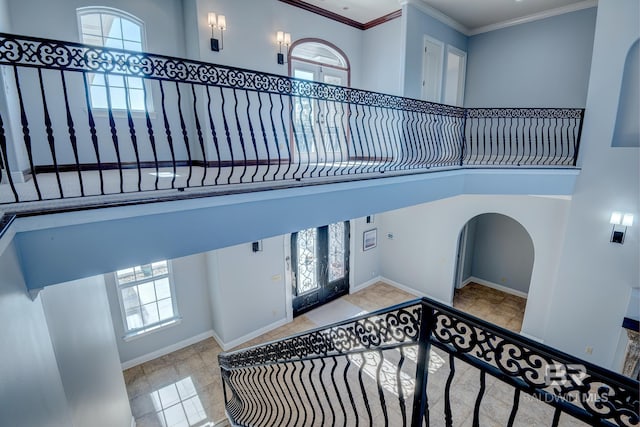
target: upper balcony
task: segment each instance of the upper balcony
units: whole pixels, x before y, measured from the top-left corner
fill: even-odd
[[[41,213],[71,208],[197,197],[450,170],[527,169],[548,174],[551,169],[570,182],[560,188],[571,188],[576,174],[565,171],[576,167],[584,110],[571,108],[462,108],[179,58],[0,33],[0,67],[6,93],[0,103],[0,202],[5,213]],[[538,194],[527,188],[523,194]]]

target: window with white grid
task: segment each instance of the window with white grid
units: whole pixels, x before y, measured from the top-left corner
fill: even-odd
[[[135,17],[117,9],[92,7],[78,9],[79,29],[82,43],[106,47],[136,51],[141,51],[145,48],[143,22]],[[151,103],[141,78],[112,74],[91,73],[87,74],[89,86],[89,96],[92,108],[99,109],[126,110],[144,112]]]
[[[178,317],[175,294],[171,278],[170,263],[166,260],[119,270],[115,272],[115,278],[127,335],[134,335],[155,329],[176,321]]]

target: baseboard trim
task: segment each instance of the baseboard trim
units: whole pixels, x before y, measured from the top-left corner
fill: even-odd
[[[497,284],[493,282],[478,278],[474,276],[471,276],[463,282],[461,288],[462,288],[469,284],[469,283],[474,282],[480,285],[495,289],[503,292],[517,296],[523,298],[528,298],[528,294],[524,292],[520,291],[501,285]]]
[[[351,287],[349,293],[354,293],[362,290],[370,286],[383,280],[382,276],[377,276],[356,286]]]
[[[288,319],[284,318],[265,326],[248,334],[235,339],[228,342],[223,341],[213,330],[212,332],[212,336],[218,343],[223,350],[224,351],[228,351],[233,348],[238,346],[257,337],[273,330],[288,323],[289,323]]]
[[[529,334],[521,331],[519,334],[526,338],[527,338],[542,344],[544,343],[544,340],[540,338]]]
[[[213,329],[202,333],[157,350],[136,358],[121,363],[122,370],[125,370],[157,358],[176,351],[206,339],[214,336]]]
[[[382,276],[381,275],[380,281],[384,282],[399,289],[416,296],[417,297],[425,297],[431,299],[440,303],[451,307],[453,303],[444,301],[422,292],[400,283]]]

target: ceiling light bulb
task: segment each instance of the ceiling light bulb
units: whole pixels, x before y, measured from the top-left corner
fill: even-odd
[[[224,15],[220,15],[219,14],[217,23],[219,28],[222,30],[226,30],[226,18]]]
[[[291,34],[289,33],[285,33],[284,36],[284,44],[288,46],[289,45],[291,44]]]
[[[624,214],[622,221],[622,225],[626,227],[629,227],[633,225],[633,215],[631,214]]]
[[[277,31],[276,36],[277,43],[282,44],[284,40],[284,32],[282,31]]]

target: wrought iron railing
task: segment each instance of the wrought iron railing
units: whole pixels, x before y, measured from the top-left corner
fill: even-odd
[[[280,340],[219,356],[227,414],[236,426],[401,426],[460,425],[471,420],[473,426],[498,425],[552,425],[638,426],[639,400],[638,382],[583,361],[431,300],[423,298]]]
[[[159,55],[0,33],[0,69],[5,89],[0,104],[0,203],[7,203],[184,188],[263,183],[282,186],[309,179],[339,180],[375,177],[382,173],[414,173],[437,167],[493,166],[576,166],[583,114],[582,109],[466,109],[366,91],[295,79],[272,74]]]

